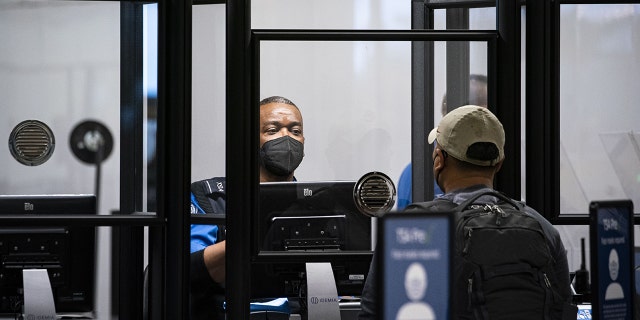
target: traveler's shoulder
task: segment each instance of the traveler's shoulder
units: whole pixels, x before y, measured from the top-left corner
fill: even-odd
[[[554,237],[559,237],[559,233],[558,231],[552,223],[544,216],[536,210],[533,208],[523,203],[524,207],[524,211],[530,216],[537,220],[540,225],[542,226],[546,233]]]
[[[449,200],[439,198],[431,201],[421,202],[416,202],[409,205],[402,211],[405,212],[429,211],[431,212],[442,211],[453,209],[457,205]]]
[[[535,209],[529,206],[524,202],[520,201],[515,201],[520,204],[521,204],[524,211],[528,214],[532,216],[541,222],[541,223],[550,224],[550,222],[540,213]]]

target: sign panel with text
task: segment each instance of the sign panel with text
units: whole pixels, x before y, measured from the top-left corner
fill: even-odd
[[[381,218],[378,242],[380,256],[377,262],[382,275],[379,279],[381,300],[380,309],[384,319],[394,319],[398,320],[409,319],[417,320],[440,319],[448,319],[450,314],[450,302],[452,239],[452,214],[446,213],[412,213],[390,213]]]
[[[590,242],[591,252],[592,314],[594,319],[604,320],[623,319],[634,319],[634,295],[635,291],[633,287],[635,270],[634,261],[633,208],[632,202],[627,200],[617,200],[615,201],[592,201],[590,205]]]

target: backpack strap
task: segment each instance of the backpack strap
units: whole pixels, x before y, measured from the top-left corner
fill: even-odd
[[[492,196],[497,198],[501,201],[507,203],[512,206],[517,210],[521,210],[524,207],[522,203],[514,200],[500,192],[493,190],[487,191],[478,193],[468,199],[460,204],[457,211],[461,212],[471,205],[481,197],[487,195]]]
[[[459,205],[457,205],[451,201],[441,198],[437,198],[431,201],[413,203],[407,206],[404,211],[420,211],[424,210],[431,211],[443,211],[455,209],[456,212],[462,212],[481,197],[486,195],[493,196],[499,199],[499,202],[503,202],[513,206],[514,209],[521,210],[525,207],[520,201],[516,201],[505,195],[495,190],[487,191],[476,194]]]

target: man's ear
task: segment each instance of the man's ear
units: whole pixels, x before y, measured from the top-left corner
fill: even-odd
[[[444,156],[441,149],[437,148],[436,149],[435,151],[436,155],[433,162],[434,164],[434,169],[439,170],[437,169],[442,169],[445,165],[444,160]]]

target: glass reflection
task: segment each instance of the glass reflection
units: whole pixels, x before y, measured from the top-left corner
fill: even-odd
[[[640,129],[638,122],[640,111],[634,104],[640,99],[640,93],[637,89],[640,71],[637,56],[640,44],[636,35],[640,21],[640,4],[618,4],[614,5],[561,5],[560,93],[561,193],[561,213],[584,213],[588,207],[588,202],[595,199],[630,198],[639,203],[640,195],[637,191],[640,185],[640,154],[636,138]]]

